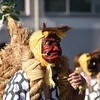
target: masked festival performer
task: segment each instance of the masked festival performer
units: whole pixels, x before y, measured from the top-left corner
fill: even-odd
[[[79,92],[78,88],[74,89],[80,85],[84,85],[85,81],[81,76],[80,74],[76,73],[71,73],[70,75],[69,70],[67,65],[66,67],[66,60],[65,58],[61,56],[62,51],[60,45],[60,41],[62,37],[63,37],[65,33],[63,33],[69,29],[67,26],[62,26],[54,28],[47,28],[44,24],[42,30],[33,33],[31,37],[29,37],[31,32],[30,29],[24,28],[22,26],[20,22],[18,22],[12,18],[12,14],[14,14],[10,11],[16,11],[7,5],[8,4],[7,2],[5,7],[4,5],[1,10],[2,10],[2,18],[4,18],[7,24],[7,28],[8,28],[11,39],[10,43],[5,46],[0,52],[0,100],[38,100],[40,99],[42,94],[40,93],[44,90],[43,87],[46,86],[50,85],[52,87],[58,86],[60,93],[58,100],[72,100],[77,99],[75,100],[80,100],[84,99],[84,92],[83,90],[83,94],[78,94]],[[52,77],[55,77],[52,75],[53,70],[56,70],[56,77],[54,81]],[[12,4],[11,2],[12,6],[15,6]]]
[[[99,92],[100,86],[100,67],[99,69],[100,65],[100,49],[97,49],[92,52],[90,53],[81,53],[76,56],[74,60],[74,67],[79,69],[79,72],[83,74],[81,75],[86,79],[87,83],[86,91],[85,96],[85,100],[99,100],[100,98],[100,90]]]
[[[74,99],[78,100],[82,100],[84,97],[84,91],[82,96],[77,93],[79,92],[78,87],[76,91],[73,87],[77,87],[84,84],[84,80],[83,79],[79,74],[75,73],[70,74],[69,71],[68,67],[66,66],[66,62],[65,58],[61,56],[62,50],[61,52],[60,44],[61,36],[62,38],[65,33],[63,33],[69,29],[69,28],[65,26],[53,28],[47,28],[46,29],[45,24],[43,29],[34,33],[30,38],[29,38],[31,31],[30,29],[24,28],[23,28],[21,23],[17,21],[18,19],[17,15],[20,13],[15,9],[15,4],[13,0],[6,0],[8,1],[3,1],[1,2],[0,15],[2,19],[0,21],[0,29],[1,29],[4,23],[5,20],[7,25],[11,40],[10,43],[6,44],[4,48],[0,52],[0,100],[39,100],[41,96],[41,91],[46,90],[46,94],[48,90],[48,88],[43,89],[43,88],[48,86],[49,85],[52,87],[58,86],[60,91],[60,95],[58,99],[61,100],[74,100]],[[52,79],[53,75],[52,74],[53,70],[56,70],[56,76],[55,80]],[[68,82],[67,80],[68,77]],[[46,99],[47,100],[48,96]]]

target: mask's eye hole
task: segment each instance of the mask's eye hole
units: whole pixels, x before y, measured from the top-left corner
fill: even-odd
[[[91,59],[90,62],[89,66],[90,64],[90,68],[94,68],[92,67],[96,68],[97,66],[97,59],[93,58],[95,59]]]
[[[96,62],[91,63],[93,64],[94,67],[96,64]]]
[[[45,44],[47,45],[51,45],[53,43],[50,41],[46,41]]]

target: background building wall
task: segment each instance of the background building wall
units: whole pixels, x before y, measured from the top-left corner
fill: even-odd
[[[48,27],[54,27],[62,24],[70,26],[72,29],[67,32],[66,33],[67,36],[63,39],[61,43],[63,50],[63,55],[67,56],[69,58],[69,62],[72,69],[73,60],[74,56],[81,52],[89,52],[95,49],[100,47],[100,16],[69,16],[48,16],[45,14],[44,7],[44,0],[39,0],[39,23],[40,29],[43,22],[45,22]],[[24,26],[30,28],[34,30],[34,0],[30,0],[30,12],[31,12],[30,16],[20,16],[20,18]],[[4,26],[3,28],[0,32],[0,42],[9,42],[10,39],[9,36],[8,32]]]

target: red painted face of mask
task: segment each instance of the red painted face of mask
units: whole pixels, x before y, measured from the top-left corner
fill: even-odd
[[[42,49],[43,57],[46,61],[50,62],[54,62],[57,58],[61,57],[62,51],[60,45],[60,38],[55,34],[50,34],[50,35],[42,40]]]

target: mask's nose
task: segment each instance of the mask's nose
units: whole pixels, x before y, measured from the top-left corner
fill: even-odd
[[[53,48],[54,51],[59,51],[60,49],[56,44]]]

